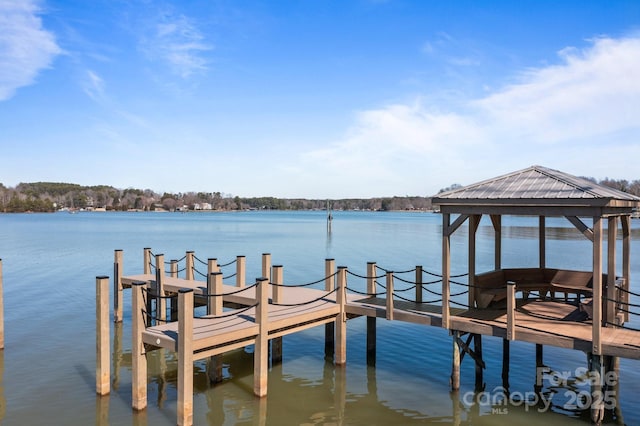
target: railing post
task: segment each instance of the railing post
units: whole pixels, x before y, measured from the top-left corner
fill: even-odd
[[[221,315],[223,312],[223,291],[222,272],[213,272],[208,275],[207,286],[207,315]]]
[[[180,289],[178,295],[178,379],[177,390],[178,394],[177,409],[177,425],[193,425],[193,319],[194,297],[192,289]]]
[[[283,265],[274,265],[272,268],[272,277],[271,281],[272,285],[272,303],[276,304],[282,302],[282,293],[283,289],[282,286],[284,282],[283,277]]]
[[[164,297],[164,279],[165,275],[164,262],[164,254],[157,254],[155,260],[156,258],[156,284],[155,288],[156,292],[156,316],[158,320],[165,321],[166,319],[166,300]]]
[[[423,271],[422,266],[418,265],[416,266],[415,279],[416,284],[415,293],[415,299],[417,304],[421,304],[423,300],[423,285],[422,287],[423,279]]]
[[[516,336],[515,329],[515,307],[516,309],[515,291],[516,283],[513,281],[507,281],[507,327],[506,332],[508,340],[515,340]]]
[[[270,274],[271,270],[271,254],[269,253],[263,253],[262,256],[262,277],[267,279],[269,282],[271,278]]]
[[[208,275],[209,275],[214,272],[218,272],[221,270],[220,269],[217,262],[217,258],[209,258],[208,261],[207,265]]]
[[[367,294],[371,297],[376,297],[375,295],[377,291],[376,287],[376,262],[367,262],[367,268],[366,272],[367,278],[366,283],[367,287],[366,290]]]
[[[257,298],[256,317],[256,321],[259,327],[259,332],[254,347],[254,395],[261,397],[266,396],[267,392],[268,368],[268,301],[269,279],[263,277],[258,279],[258,283],[256,291]]]
[[[338,283],[338,287],[336,297],[337,302],[340,306],[340,311],[336,318],[336,339],[335,362],[338,366],[346,363],[346,285],[346,275],[347,267],[343,266],[338,266],[338,275],[337,279]]]
[[[147,407],[147,363],[144,345],[142,341],[142,332],[144,331],[146,321],[143,313],[145,308],[144,297],[145,282],[134,282],[132,285],[132,407],[136,410],[141,410]]]
[[[170,276],[173,278],[178,278],[178,260],[172,259],[170,262]]]
[[[123,294],[122,279],[123,257],[123,251],[120,249],[114,251],[114,276],[113,280],[114,290],[114,297],[113,301],[114,307],[114,322],[121,322],[123,319]]]
[[[194,251],[187,251],[186,253],[185,264],[185,279],[188,280],[193,280],[194,278]]]
[[[236,257],[236,287],[244,287],[246,282],[245,274],[246,268],[246,258],[243,254]]]
[[[146,274],[151,274],[151,248],[144,248],[143,251],[143,272],[146,276]]]
[[[109,276],[98,276],[96,279],[96,390],[97,394],[102,395],[110,394],[110,333],[109,310]],[[2,272],[0,262],[0,277]],[[1,289],[1,277],[0,279],[0,291]]]
[[[335,340],[334,336],[335,330],[335,322],[330,322],[325,325],[325,357],[333,357],[335,345]],[[332,292],[335,288],[335,284],[336,278],[334,274],[335,268],[335,259],[325,259],[325,292]]]
[[[393,273],[391,270],[386,273],[386,285],[387,289],[386,302],[386,320],[394,320],[394,296]]]

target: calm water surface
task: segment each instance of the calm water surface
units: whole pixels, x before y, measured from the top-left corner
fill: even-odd
[[[149,354],[149,407],[139,414],[131,410],[130,292],[125,292],[125,322],[112,327],[112,392],[107,398],[95,396],[95,276],[113,274],[113,250],[123,248],[125,275],[142,272],[142,248],[151,247],[154,253],[165,253],[165,260],[182,258],[187,250],[193,250],[200,260],[215,256],[222,265],[240,255],[247,256],[247,280],[260,276],[260,254],[272,253],[272,263],[284,265],[285,284],[301,284],[323,278],[325,257],[364,276],[368,260],[390,270],[408,270],[418,265],[440,274],[441,215],[421,213],[334,212],[333,233],[327,236],[324,212],[247,212],[239,213],[105,213],[0,215],[0,257],[4,262],[5,350],[0,352],[0,418],[3,425],[69,425],[106,424],[175,425],[177,368],[174,353],[158,351]],[[208,383],[204,363],[196,363],[194,418],[196,424],[226,425],[245,424],[293,425],[304,424],[345,424],[354,425],[419,424],[503,425],[512,424],[589,424],[589,413],[565,409],[569,397],[583,388],[567,385],[544,388],[554,404],[545,413],[514,398],[514,404],[496,406],[469,403],[474,381],[473,362],[466,357],[462,364],[462,389],[458,395],[450,395],[451,339],[447,332],[437,328],[378,320],[378,348],[376,368],[366,366],[366,325],[363,318],[348,321],[347,367],[336,368],[324,358],[323,327],[285,337],[283,362],[269,370],[269,396],[260,400],[253,397],[252,354],[249,348],[224,355],[224,381],[214,386]],[[564,219],[548,220],[548,266],[588,270],[591,266],[591,244]],[[537,266],[537,218],[504,218],[503,267]],[[618,405],[627,425],[640,424],[640,374],[638,361],[622,360]],[[526,397],[533,389],[535,378],[534,344],[512,343],[511,391]],[[483,344],[487,396],[501,385],[501,339],[485,338]],[[545,347],[545,363],[555,370],[571,372],[586,365],[586,356],[581,352]],[[493,233],[489,220],[483,219],[478,236],[478,271],[493,268]],[[466,229],[460,230],[452,240],[452,273],[465,273],[467,264]],[[632,266],[633,289],[637,292],[640,275],[640,221],[633,221]],[[629,325],[640,328],[638,316]]]

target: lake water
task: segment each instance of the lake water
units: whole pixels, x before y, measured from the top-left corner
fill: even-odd
[[[441,215],[424,213],[334,212],[333,231],[327,236],[325,212],[238,212],[230,213],[69,213],[0,215],[0,253],[4,272],[5,350],[0,352],[0,419],[3,425],[69,425],[106,424],[175,425],[177,372],[175,354],[158,350],[149,354],[149,408],[138,413],[131,410],[130,291],[125,291],[125,318],[122,324],[112,325],[112,393],[105,398],[95,395],[95,276],[113,276],[114,249],[124,249],[124,274],[142,273],[142,249],[148,247],[169,259],[180,259],[191,249],[200,260],[216,256],[221,265],[240,255],[247,256],[247,281],[260,275],[261,253],[272,253],[272,264],[284,264],[285,284],[307,283],[324,277],[324,258],[333,258],[351,271],[365,276],[368,260],[386,269],[400,271],[422,265],[425,270],[441,273]],[[195,364],[194,424],[228,425],[239,424],[299,425],[322,424],[374,425],[401,424],[451,424],[474,425],[515,424],[589,424],[589,413],[566,409],[569,398],[587,387],[572,384],[544,388],[554,404],[544,412],[515,398],[510,405],[471,404],[475,368],[468,356],[462,363],[461,391],[456,395],[449,392],[452,338],[443,329],[378,320],[377,359],[375,368],[366,365],[366,322],[362,317],[348,322],[346,368],[337,368],[324,357],[324,327],[284,337],[283,362],[270,368],[267,398],[254,398],[251,347],[224,355],[224,382],[210,386],[203,361]],[[548,219],[548,267],[591,269],[591,244],[563,218]],[[537,266],[537,218],[507,217],[503,221],[503,267]],[[510,387],[514,395],[530,396],[535,382],[535,344],[512,342]],[[640,424],[640,373],[638,361],[621,360],[619,405],[626,424]],[[501,339],[483,338],[487,397],[501,384]],[[583,352],[545,347],[545,364],[557,371],[572,373],[587,363]],[[484,217],[478,235],[478,271],[493,269],[493,232],[489,221]],[[461,229],[452,240],[452,274],[467,272],[467,230]],[[640,278],[640,221],[633,221],[632,266],[632,289],[637,291]],[[628,325],[640,328],[637,316]]]

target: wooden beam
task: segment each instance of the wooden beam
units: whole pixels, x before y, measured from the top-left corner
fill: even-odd
[[[617,314],[616,307],[616,301],[618,294],[616,290],[616,246],[618,222],[617,217],[612,216],[608,218],[607,241],[607,290],[606,311],[605,309],[607,326],[611,324],[616,324],[616,318]]]
[[[386,320],[394,320],[394,289],[393,276],[393,272],[389,271],[386,274],[386,285],[387,289],[386,300]]]
[[[376,262],[367,262],[366,271],[366,284],[367,292],[371,297],[375,297],[375,293],[377,293],[376,276]]]
[[[601,336],[601,331],[603,315],[602,314],[602,300],[603,302],[602,281],[602,221],[600,216],[594,216],[593,221],[593,284],[593,299],[592,306],[593,310],[592,317],[592,351],[594,355],[602,355]]]
[[[141,410],[147,407],[147,363],[144,345],[142,341],[142,332],[144,331],[146,321],[143,310],[146,309],[143,292],[146,285],[144,282],[134,282],[132,285],[132,407],[136,410]]]
[[[623,239],[622,244],[622,275],[624,279],[623,290],[623,301],[628,305],[624,305],[624,309],[628,311],[629,309],[630,296],[629,291],[631,287],[631,264],[630,259],[631,237],[631,215],[626,215],[621,217],[622,231],[622,235]],[[624,321],[629,322],[629,312],[624,312]]]
[[[177,425],[193,425],[193,315],[194,297],[192,289],[181,289],[178,294],[178,376],[177,391],[178,395],[177,408]]]
[[[110,394],[110,332],[109,309],[109,276],[98,276],[96,279],[96,390],[97,394],[102,395]],[[1,275],[2,273],[0,261],[0,292],[2,283]]]
[[[415,300],[417,304],[421,304],[423,299],[423,283],[422,285],[423,279],[423,269],[421,265],[417,265],[415,269],[415,280],[416,284],[415,289]]]
[[[188,280],[193,280],[194,278],[194,251],[187,251],[186,253],[185,266],[185,279]]]
[[[347,268],[344,266],[339,266],[338,271],[337,282],[338,286],[336,296],[336,300],[340,306],[340,311],[335,320],[336,338],[335,364],[341,365],[346,363],[346,320],[347,322],[346,313],[346,274]]]
[[[215,316],[223,314],[223,291],[222,272],[217,271],[209,273],[207,283],[207,315],[211,315]]]
[[[501,245],[502,237],[502,232],[501,215],[490,215],[494,230],[494,269],[501,269],[502,249],[502,243]]]
[[[268,344],[269,340],[268,329],[268,310],[269,278],[263,277],[258,279],[258,283],[256,291],[257,298],[256,317],[256,321],[259,326],[259,333],[256,339],[254,347],[254,394],[259,397],[264,397],[267,393],[268,369]]]
[[[468,306],[471,308],[475,306],[476,292],[474,285],[476,265],[476,233],[480,222],[481,216],[479,215],[469,216],[468,231],[468,282],[469,286],[468,297]]]
[[[246,258],[243,254],[236,257],[236,287],[244,287],[246,282]]]
[[[325,357],[333,357],[335,349],[335,323],[328,322],[330,323],[325,324]],[[336,278],[335,273],[335,260],[330,258],[331,259],[325,259],[325,292],[334,291]]]
[[[567,220],[569,220],[585,237],[591,241],[594,241],[594,231],[591,229],[585,224],[576,216],[565,216]]]
[[[443,228],[443,233],[448,236],[452,235],[468,218],[470,216],[466,214],[460,214],[456,219],[451,225],[447,224],[447,228]]]
[[[546,220],[545,216],[539,216],[539,268],[543,269],[546,268]]]
[[[164,299],[164,280],[165,276],[164,261],[164,254],[157,254],[155,259],[156,261],[156,278],[155,282],[156,298],[156,318],[162,321],[166,321],[166,299]]]
[[[460,387],[460,361],[461,361],[459,344],[460,340],[460,331],[453,331],[452,345],[452,370],[451,374],[450,383],[452,391],[458,391]]]
[[[113,278],[114,292],[113,305],[114,303],[114,322],[121,322],[123,319],[123,290],[122,281],[123,259],[123,250],[119,249],[114,251],[114,274]]]
[[[513,281],[507,281],[507,323],[506,334],[508,340],[516,340],[515,321],[515,307],[516,309],[515,291],[516,283]]]
[[[151,248],[144,248],[143,251],[143,273],[146,274],[151,274]]]
[[[449,227],[450,216],[447,212],[442,214],[443,221],[442,230],[443,228],[442,243],[442,288],[441,292],[442,296],[442,327],[448,329],[450,324],[450,310],[449,312],[450,298],[450,235],[447,231]]]

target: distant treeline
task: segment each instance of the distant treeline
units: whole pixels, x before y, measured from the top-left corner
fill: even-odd
[[[340,199],[336,200],[314,199],[287,199],[271,197],[259,197],[247,198],[216,192],[156,193],[149,189],[118,189],[107,185],[85,186],[70,183],[36,182],[19,184],[14,188],[6,187],[0,183],[0,212],[51,212],[63,209],[77,210],[154,211],[240,210],[255,209],[284,210],[314,210],[327,208],[328,202],[332,210],[368,210],[372,211],[427,210],[432,209],[431,196],[384,197],[365,199]],[[606,179],[599,181],[593,178],[586,178],[597,183],[640,196],[640,180],[633,181]],[[458,183],[442,189],[439,192],[460,187]]]

